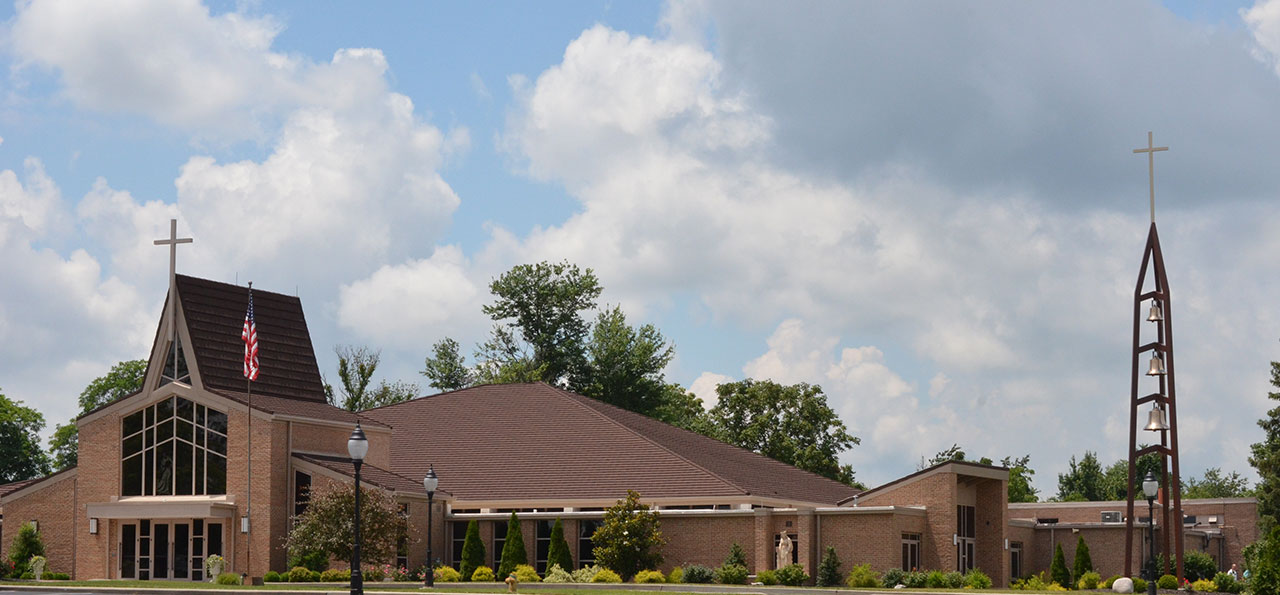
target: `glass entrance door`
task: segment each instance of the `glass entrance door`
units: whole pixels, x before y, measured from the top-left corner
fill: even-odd
[[[123,578],[136,578],[140,580],[165,579],[203,581],[206,577],[204,567],[207,556],[223,554],[223,523],[195,519],[187,521],[155,521],[145,520],[121,523],[119,550],[120,569],[118,577]]]

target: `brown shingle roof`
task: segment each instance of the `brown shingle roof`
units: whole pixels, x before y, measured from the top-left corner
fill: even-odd
[[[632,488],[647,498],[700,497],[709,499],[751,495],[789,500],[799,503],[833,504],[855,492],[854,488],[685,430],[575,394],[540,383],[480,386],[366,411],[360,415],[393,426],[392,471],[418,480],[433,463],[443,485],[461,500],[501,500],[619,498]]]
[[[246,381],[243,375],[244,346],[241,335],[248,299],[248,288],[186,276],[177,275],[177,289],[193,345],[194,357],[205,388],[244,391]],[[253,387],[255,393],[312,401],[325,402],[323,385],[299,298],[261,290],[254,290],[255,319],[259,340],[260,374]]]
[[[61,475],[76,470],[77,466],[73,466],[42,477],[27,479],[0,485],[0,498],[2,498],[27,487],[52,479]]]
[[[379,422],[331,405],[327,403],[268,395],[256,394],[257,387],[255,382],[252,404],[252,408],[274,414],[293,416],[324,421],[329,421],[354,424],[358,421],[365,425],[387,427]],[[250,400],[249,395],[243,391],[213,390],[213,392],[238,402],[248,404]]]
[[[385,489],[405,493],[426,494],[421,482],[416,482],[411,479],[366,463],[361,468],[361,480]],[[320,466],[348,477],[354,478],[354,468],[351,460],[344,457],[326,455],[294,453],[294,457]],[[449,495],[447,491],[437,490],[436,495]]]

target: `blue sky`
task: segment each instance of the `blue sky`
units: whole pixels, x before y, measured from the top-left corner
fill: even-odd
[[[1146,224],[1146,161],[1132,154],[1150,129],[1173,150],[1157,157],[1158,213],[1175,296],[1185,466],[1195,475],[1209,465],[1248,473],[1247,445],[1261,437],[1253,422],[1267,410],[1266,362],[1280,358],[1274,233],[1278,175],[1267,150],[1280,130],[1280,2],[981,3],[972,5],[730,2],[385,3],[371,6],[336,2],[135,2],[87,8],[37,0],[4,7],[1,51],[9,64],[0,109],[0,344],[0,389],[41,409],[52,425],[72,416],[78,390],[116,361],[145,355],[164,293],[165,253],[151,246],[173,216],[196,243],[179,255],[181,272],[301,295],[323,370],[333,368],[333,344],[366,344],[383,350],[382,377],[414,381],[431,343],[447,335],[474,346],[488,329],[480,310],[490,278],[521,262],[567,259],[592,268],[634,322],[654,322],[677,346],[668,377],[709,398],[716,382],[750,376],[820,384],[862,444],[844,458],[872,485],[912,471],[920,459],[957,442],[975,457],[1031,454],[1038,488],[1050,496],[1069,456],[1095,449],[1106,462],[1122,456],[1127,433],[1128,311]]]

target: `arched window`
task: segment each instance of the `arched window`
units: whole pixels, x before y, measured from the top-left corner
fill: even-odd
[[[226,488],[227,414],[179,397],[169,397],[123,418],[122,425],[122,496],[161,495],[224,495]]]

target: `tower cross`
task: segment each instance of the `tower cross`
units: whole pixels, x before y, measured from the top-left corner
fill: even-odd
[[[1150,130],[1148,133],[1148,147],[1133,149],[1133,153],[1148,153],[1149,169],[1150,212],[1152,223],[1155,223],[1154,206],[1154,153],[1161,151],[1168,151],[1169,147],[1157,147],[1153,146],[1153,134]]]
[[[169,293],[170,305],[168,315],[168,320],[170,325],[170,329],[174,329],[174,312],[177,308],[173,303],[176,297],[176,248],[178,244],[190,243],[194,242],[192,238],[178,238],[176,232],[176,219],[171,219],[170,232],[170,237],[167,239],[154,240],[154,245],[168,245],[170,253],[169,272]]]

